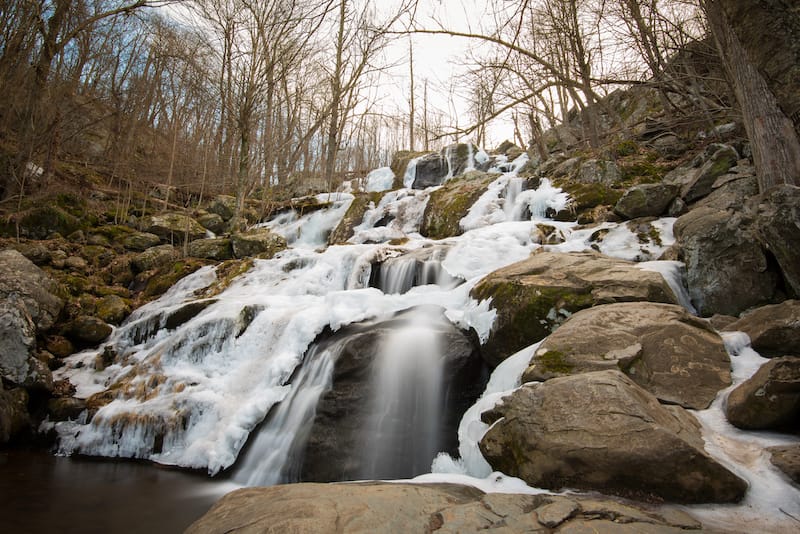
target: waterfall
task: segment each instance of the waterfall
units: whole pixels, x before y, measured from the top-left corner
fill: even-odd
[[[373,397],[370,401],[372,413],[364,433],[364,446],[366,459],[361,476],[368,479],[387,478],[403,478],[428,472],[432,461],[441,447],[440,422],[444,399],[442,387],[443,363],[439,336],[428,324],[430,317],[423,309],[411,314],[405,322],[384,339],[375,367]]]
[[[522,193],[524,186],[524,178],[512,177],[509,180],[505,190],[505,197],[503,207],[503,211],[508,221],[513,221],[522,220],[523,216],[523,206],[520,206],[517,202],[518,196]]]
[[[380,270],[380,279],[378,288],[385,293],[390,294],[396,293],[401,294],[406,292],[415,284],[417,261],[413,258],[401,258],[394,261],[385,263]]]

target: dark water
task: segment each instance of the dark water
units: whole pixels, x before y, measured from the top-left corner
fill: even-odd
[[[50,456],[46,452],[0,451],[0,532],[9,533],[109,534],[142,533],[148,534],[181,532],[202,515],[228,490],[235,489],[229,484],[209,479],[201,474],[189,473],[142,463],[81,458],[65,458]]]

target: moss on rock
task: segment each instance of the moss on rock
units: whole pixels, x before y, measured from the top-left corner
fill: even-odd
[[[462,233],[459,223],[479,197],[483,194],[490,183],[495,180],[498,176],[476,171],[465,174],[462,178],[447,181],[442,187],[431,193],[430,198],[424,213],[420,231],[423,236],[433,239],[441,239],[458,235]]]

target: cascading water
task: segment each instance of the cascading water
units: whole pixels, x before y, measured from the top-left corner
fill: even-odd
[[[443,361],[440,340],[436,332],[429,327],[429,316],[422,310],[413,313],[384,340],[376,363],[372,389],[374,393],[370,403],[372,415],[364,432],[366,460],[361,476],[366,479],[403,478],[428,472],[432,461],[441,447],[440,422],[444,399],[442,384]]]
[[[522,220],[522,212],[524,207],[517,203],[517,199],[522,192],[524,187],[524,179],[517,177],[511,177],[506,186],[504,198],[503,211],[507,220],[511,221]]]

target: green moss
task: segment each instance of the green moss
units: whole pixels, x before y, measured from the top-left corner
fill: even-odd
[[[625,162],[620,164],[622,179],[619,185],[629,186],[648,183],[660,183],[667,171],[665,167],[652,161],[641,160],[634,162]]]
[[[496,175],[486,175],[476,179],[473,174],[470,179],[460,178],[448,181],[445,185],[432,193],[425,210],[420,230],[421,234],[432,239],[442,239],[462,234],[459,222],[468,212],[471,207],[484,192],[489,184],[496,179]]]
[[[150,278],[143,292],[145,297],[151,297],[158,296],[164,293],[182,278],[196,271],[205,264],[195,259],[189,258],[173,263],[170,267],[158,270],[155,275]]]
[[[353,229],[361,223],[365,214],[371,205],[377,206],[384,194],[384,192],[367,193],[357,194],[344,216],[340,222],[330,235],[328,241],[330,245],[344,244],[353,234]]]
[[[541,370],[546,373],[568,374],[572,372],[574,366],[566,361],[566,353],[556,350],[549,350],[541,355],[537,355],[535,363],[540,366]]]
[[[613,206],[621,197],[624,191],[613,188],[601,183],[578,183],[565,181],[560,184],[556,184],[569,194],[574,204],[576,211],[590,209],[602,205],[606,205]]]
[[[639,151],[639,148],[635,141],[631,140],[623,140],[615,145],[612,149],[612,152],[615,157],[622,157],[629,156],[635,154]]]
[[[212,297],[218,295],[230,286],[233,281],[238,277],[247,272],[253,267],[255,261],[251,258],[245,258],[243,259],[236,259],[223,262],[217,266],[216,271],[217,282],[212,285],[205,290],[203,296],[206,297]]]

